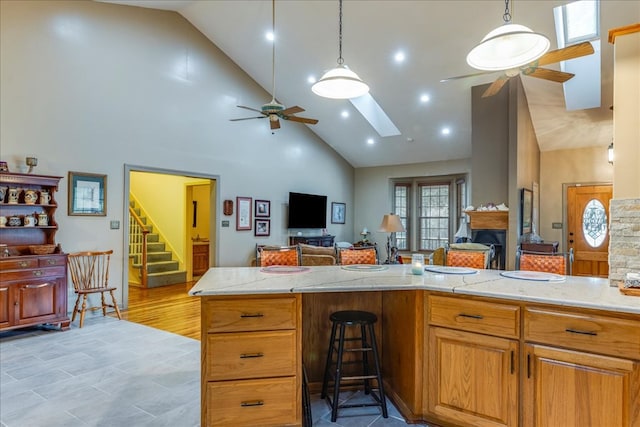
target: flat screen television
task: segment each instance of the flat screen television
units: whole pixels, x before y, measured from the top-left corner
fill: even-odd
[[[327,196],[290,192],[289,195],[289,205],[288,228],[326,228]]]

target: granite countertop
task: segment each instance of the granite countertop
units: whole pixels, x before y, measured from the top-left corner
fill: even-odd
[[[412,275],[410,265],[385,265],[376,270],[350,271],[341,266],[301,267],[299,272],[266,272],[256,267],[218,267],[209,269],[188,293],[193,296],[266,294],[275,293],[304,293],[403,290],[428,290],[541,303],[640,314],[640,297],[623,295],[617,288],[609,285],[608,279],[571,276],[555,282],[525,280],[503,277],[500,270],[480,270],[474,274],[444,274],[425,271],[423,275]]]

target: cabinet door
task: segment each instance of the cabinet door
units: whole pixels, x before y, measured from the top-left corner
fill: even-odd
[[[518,422],[518,377],[517,373],[518,343],[512,340],[436,327],[431,327],[429,334],[429,344],[426,370],[428,374],[428,411],[439,418],[459,426],[516,426]]]
[[[20,284],[15,288],[19,304],[17,304],[18,310],[16,321],[16,325],[27,324],[43,323],[54,319],[60,315],[64,315],[62,297],[61,290],[65,284],[62,278],[56,277],[49,277]]]
[[[11,308],[12,306],[10,298],[10,287],[7,285],[0,285],[0,328],[9,327],[11,319],[10,318]]]
[[[603,426],[612,427],[633,427],[640,426],[640,363],[629,360],[537,345],[526,345],[526,377],[524,382],[523,425],[529,427],[533,426],[544,427],[560,426],[565,427]]]

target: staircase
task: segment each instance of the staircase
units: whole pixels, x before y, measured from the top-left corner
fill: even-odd
[[[153,224],[148,223],[146,214],[138,207],[134,201],[130,201],[130,205],[150,232],[147,236],[147,288],[151,288],[164,286],[186,282],[186,270],[180,270],[179,262],[174,259],[174,254],[170,251],[166,251],[166,246],[158,233],[154,232],[154,228]],[[141,252],[137,252],[134,246],[129,244],[129,254],[133,259],[133,266],[139,269],[142,268]]]

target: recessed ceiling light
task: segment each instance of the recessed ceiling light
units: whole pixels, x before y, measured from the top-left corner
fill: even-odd
[[[317,81],[315,76],[311,75],[307,78],[308,83],[312,84],[316,82]]]
[[[449,135],[451,131],[449,127],[443,127],[441,131],[441,134],[444,135]]]
[[[420,100],[422,103],[426,103],[430,101],[430,96],[427,94],[423,94],[420,96]]]
[[[403,63],[406,58],[405,53],[402,51],[397,51],[394,56],[394,60],[398,63]]]
[[[348,118],[349,116],[349,112],[345,110],[341,112],[341,116],[344,118]]]
[[[375,141],[374,140],[373,138],[368,138],[367,140],[367,144],[372,145],[373,145]]]
[[[275,36],[273,32],[272,31],[268,31],[265,36],[267,40],[272,41],[274,41],[275,40]]]

